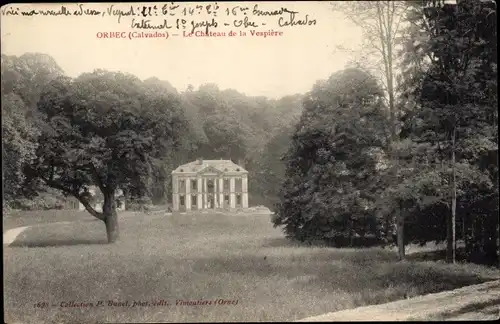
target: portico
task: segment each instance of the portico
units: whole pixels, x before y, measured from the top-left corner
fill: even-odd
[[[207,160],[199,159],[196,161],[181,165],[172,172],[172,190],[173,211],[207,210],[208,209],[243,209],[248,208],[248,172],[240,166],[229,160]]]

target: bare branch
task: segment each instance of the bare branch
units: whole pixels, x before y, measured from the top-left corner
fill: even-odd
[[[408,9],[407,5],[401,13],[400,13],[398,21],[394,29],[394,35],[392,40],[390,41],[394,42],[396,38],[396,36],[399,32],[399,26]]]

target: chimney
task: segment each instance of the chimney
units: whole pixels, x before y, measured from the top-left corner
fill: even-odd
[[[202,165],[203,163],[203,158],[199,158],[197,159],[198,165]]]

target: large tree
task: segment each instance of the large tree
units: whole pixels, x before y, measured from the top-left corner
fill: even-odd
[[[186,123],[176,95],[152,90],[136,77],[125,74],[97,70],[92,73],[86,73],[73,80],[68,78],[62,77],[52,82],[49,89],[41,95],[38,105],[38,122],[41,133],[35,159],[28,169],[29,179],[40,179],[46,184],[78,199],[89,213],[105,223],[109,243],[113,243],[118,237],[118,221],[114,196],[119,188],[129,194],[140,197],[148,194],[153,159],[163,157],[170,151],[178,147]],[[96,211],[90,203],[89,186],[97,186],[103,194],[104,200],[102,212]]]
[[[23,166],[33,159],[36,146],[36,141],[38,134],[37,130],[30,120],[26,118],[26,108],[22,99],[17,94],[11,93],[2,96],[2,147],[3,163],[2,174],[4,193],[3,203],[7,206],[20,196],[22,196],[22,183],[24,179]]]
[[[329,238],[348,237],[350,245],[355,235],[375,234],[377,224],[373,211],[380,187],[377,183],[381,151],[386,144],[385,121],[382,100],[383,93],[376,80],[370,75],[358,69],[348,69],[334,74],[326,81],[318,82],[304,100],[304,111],[292,137],[292,142],[286,157],[286,179],[281,190],[279,202],[276,207],[275,226],[283,225],[286,235],[306,241]]]
[[[2,55],[1,70],[2,118],[2,149],[3,165],[2,174],[4,194],[3,201],[5,208],[16,202],[24,196],[22,183],[24,179],[23,166],[34,158],[38,133],[33,115],[39,97],[45,86],[55,78],[62,75],[63,71],[50,56],[38,53],[27,53],[18,57]]]
[[[398,113],[397,91],[398,87],[397,80],[398,55],[397,50],[399,39],[402,35],[403,27],[405,23],[405,16],[408,6],[405,1],[354,1],[344,3],[338,2],[333,3],[333,9],[340,11],[361,30],[363,38],[360,49],[340,48],[351,52],[353,58],[351,63],[377,77],[384,91],[384,97],[387,110],[387,125],[390,132],[385,150],[390,158],[391,172],[387,175],[394,185],[397,181],[398,159],[393,148],[393,144],[397,139],[398,127],[397,123]],[[385,230],[389,235],[388,228],[391,222],[396,224],[399,255],[400,259],[404,259],[404,217],[400,208],[394,208],[391,214],[395,215],[394,220],[386,217]]]
[[[408,39],[404,51],[406,98],[415,102],[404,119],[405,125],[401,136],[412,140],[414,148],[426,154],[413,154],[417,167],[413,173],[414,183],[426,184],[427,189],[421,186],[413,186],[420,196],[434,196],[432,201],[427,200],[426,209],[433,208],[437,210],[437,205],[443,206],[448,216],[446,220],[447,236],[447,258],[450,263],[455,261],[457,215],[465,210],[478,208],[477,202],[488,197],[498,199],[497,177],[497,160],[492,158],[498,151],[497,133],[496,54],[496,7],[489,2],[459,1],[457,5],[444,4],[428,1],[423,1],[415,4],[409,18]],[[462,215],[463,236],[466,240],[465,233],[466,215]],[[495,236],[487,231],[482,234],[490,238]],[[485,161],[490,161],[490,167],[485,167]]]

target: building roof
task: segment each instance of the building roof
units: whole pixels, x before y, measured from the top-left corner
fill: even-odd
[[[200,159],[179,166],[171,173],[175,174],[192,173],[197,173],[201,171],[206,169],[210,170],[210,168],[214,169],[219,172],[224,173],[228,172],[231,173],[248,173],[248,171],[243,168],[230,160],[204,160]]]

